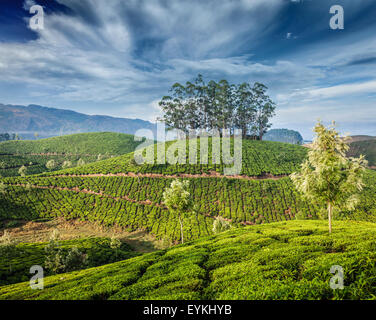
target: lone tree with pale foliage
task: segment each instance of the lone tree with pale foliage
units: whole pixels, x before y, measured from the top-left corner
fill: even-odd
[[[24,165],[20,167],[18,171],[18,173],[19,173],[21,177],[25,177],[27,172],[27,167]]]
[[[81,158],[80,158],[77,163],[78,168],[79,167],[85,165],[85,161]]]
[[[226,221],[223,217],[220,216],[216,218],[213,223],[213,233],[220,233],[231,229],[231,225],[230,222]]]
[[[303,162],[300,172],[291,174],[291,178],[298,191],[302,193],[304,197],[321,206],[326,205],[327,209],[329,225],[329,234],[332,230],[333,209],[344,209],[353,210],[359,201],[358,194],[364,188],[363,177],[367,163],[362,154],[359,158],[349,158],[345,155],[349,148],[347,141],[347,137],[340,137],[338,132],[335,129],[335,123],[326,128],[321,122],[318,122],[314,129],[316,136],[312,145],[308,153],[308,159]]]
[[[53,160],[49,160],[46,164],[46,168],[50,170],[52,170],[57,166],[56,162],[52,159]]]
[[[192,203],[189,191],[187,190],[189,186],[189,181],[184,181],[174,180],[171,184],[170,188],[166,188],[165,192],[163,194],[163,203],[168,207],[169,212],[179,219],[180,226],[181,232],[181,243],[184,244],[183,229],[183,224],[184,214],[188,212],[192,208]]]
[[[63,162],[62,167],[64,169],[66,169],[72,167],[72,162],[68,160],[67,160]]]

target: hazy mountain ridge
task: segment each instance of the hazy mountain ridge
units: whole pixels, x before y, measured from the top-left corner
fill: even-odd
[[[46,137],[69,134],[87,132],[102,132],[106,131],[133,134],[140,129],[149,129],[155,131],[156,125],[150,122],[138,119],[118,118],[108,116],[96,115],[88,115],[69,110],[52,108],[35,105],[24,106],[18,105],[8,105],[0,104],[0,132],[15,132],[20,134],[24,138],[30,138],[34,136],[34,133],[38,133],[40,137]]]
[[[303,138],[299,132],[297,131],[286,129],[271,129],[265,134],[264,139],[264,140],[271,141],[288,143],[301,145],[304,141]]]
[[[351,156],[357,157],[363,154],[368,162],[369,166],[375,168],[376,164],[376,137],[369,137],[369,139],[367,140],[355,140],[354,142],[350,143],[350,149],[348,153],[350,157]]]

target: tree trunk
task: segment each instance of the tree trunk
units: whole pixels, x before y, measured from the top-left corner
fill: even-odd
[[[181,216],[179,214],[179,219],[181,231],[181,241],[182,245],[184,243],[183,232],[183,224]]]
[[[332,232],[332,205],[329,201],[328,203],[328,216],[329,230],[329,234],[333,233]]]
[[[244,125],[242,129],[242,138],[245,139],[246,139],[247,135],[247,127]]]

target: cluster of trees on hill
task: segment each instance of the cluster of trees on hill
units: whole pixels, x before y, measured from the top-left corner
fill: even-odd
[[[13,134],[5,133],[0,133],[0,142],[12,140],[19,140],[19,138],[18,134],[12,133]]]
[[[263,136],[271,126],[270,119],[275,113],[275,104],[267,94],[267,88],[263,83],[256,82],[252,85],[248,83],[235,84],[231,84],[226,80],[222,80],[218,82],[212,80],[207,83],[204,82],[202,75],[198,75],[194,82],[188,82],[184,85],[179,83],[175,83],[170,90],[171,94],[163,97],[159,104],[165,114],[159,120],[163,121],[168,127],[181,130],[188,134],[191,130],[217,130],[228,129],[232,135],[236,129],[242,129],[243,139],[248,135],[258,139],[262,140]]]

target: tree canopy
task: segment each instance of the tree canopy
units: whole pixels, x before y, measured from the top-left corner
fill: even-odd
[[[188,180],[183,181],[177,180],[172,181],[171,186],[164,191],[163,196],[163,202],[169,210],[172,215],[176,216],[179,220],[181,231],[181,242],[184,243],[183,230],[183,221],[184,215],[187,211],[191,209],[192,205],[192,201],[191,196],[188,190],[189,184]]]
[[[255,82],[252,86],[248,83],[235,84],[231,84],[226,80],[204,82],[202,75],[198,75],[194,82],[188,82],[184,85],[179,83],[175,83],[170,90],[170,95],[163,97],[159,104],[165,114],[159,120],[164,121],[168,127],[181,130],[186,133],[188,133],[193,130],[217,130],[226,129],[233,133],[235,129],[241,129],[243,138],[249,135],[261,140],[263,136],[271,126],[270,119],[275,113],[275,104],[267,94],[268,89],[263,83]]]
[[[0,142],[14,140],[18,140],[18,135],[17,135],[14,133],[11,134],[7,133],[0,133]]]

